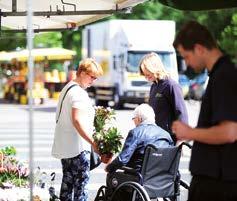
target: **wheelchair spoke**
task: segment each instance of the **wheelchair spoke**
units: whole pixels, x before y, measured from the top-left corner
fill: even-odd
[[[106,201],[107,200],[106,193],[107,187],[105,186],[101,186],[98,191],[94,201]]]

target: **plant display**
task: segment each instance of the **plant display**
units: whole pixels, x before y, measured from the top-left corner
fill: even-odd
[[[112,109],[108,107],[107,108],[101,106],[95,107],[95,112],[96,110],[94,122],[95,130],[93,137],[94,141],[97,143],[99,152],[103,155],[104,154],[115,154],[119,152],[122,146],[122,141],[121,143],[122,138],[123,138],[118,129],[113,123],[115,120],[115,111]]]
[[[12,146],[8,146],[0,149],[0,200],[10,200],[25,201],[30,200],[29,189],[29,172],[28,163],[24,163],[17,160],[16,155],[16,149]],[[34,174],[34,190],[33,201],[44,200],[49,200],[48,189],[44,188],[46,180],[46,173],[41,171],[39,166]],[[54,181],[55,173],[50,175],[52,176],[51,181]]]
[[[16,154],[16,150],[14,147],[10,146],[8,147],[7,147],[0,149],[0,186],[4,188],[15,186],[19,187],[22,186],[27,186],[28,184],[29,171],[28,168],[25,164],[18,161],[15,156]]]

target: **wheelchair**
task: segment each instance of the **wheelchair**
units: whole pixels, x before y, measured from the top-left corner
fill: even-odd
[[[124,166],[113,173],[108,173],[106,180],[106,186],[101,186],[98,191],[94,201],[149,201],[155,199],[162,199],[165,201],[178,201],[180,197],[180,186],[183,186],[186,190],[190,186],[185,182],[181,180],[180,174],[178,169],[181,156],[182,147],[185,145],[191,148],[191,145],[185,142],[184,142],[177,146],[165,148],[157,148],[153,145],[148,145],[145,150],[141,171],[142,172],[138,172],[131,168]]]

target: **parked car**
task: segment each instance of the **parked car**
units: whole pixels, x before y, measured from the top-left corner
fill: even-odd
[[[183,95],[185,99],[188,99],[201,100],[206,88],[208,81],[208,75],[207,71],[203,71],[202,73],[197,74],[190,79],[185,73],[181,74],[179,74],[179,83],[182,89]]]
[[[183,95],[183,96],[186,100],[189,96],[190,81],[188,77],[184,74],[179,74],[179,83],[181,87]]]
[[[201,100],[204,93],[205,92],[208,81],[208,75],[207,71],[205,71],[199,74],[191,80],[190,81],[189,94],[189,98],[197,100]]]

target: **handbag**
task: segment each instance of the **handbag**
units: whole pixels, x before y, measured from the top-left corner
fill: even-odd
[[[99,155],[100,154],[97,154],[94,150],[92,146],[91,145],[90,160],[90,170],[92,170],[99,166],[101,163],[101,159]]]
[[[90,160],[90,170],[92,170],[100,165],[101,161],[99,154],[97,154],[93,149],[91,145]],[[56,121],[57,124],[61,113],[62,108],[62,104],[68,91],[73,87],[77,85],[78,84],[74,84],[70,86],[66,91],[62,99],[59,112],[58,117]]]

